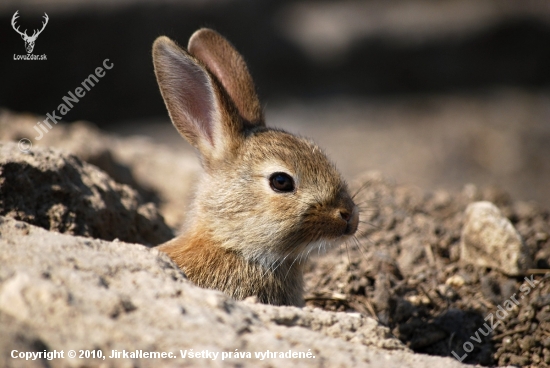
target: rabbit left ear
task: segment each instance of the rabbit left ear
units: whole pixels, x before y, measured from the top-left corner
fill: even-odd
[[[153,58],[157,80],[164,100],[170,115],[172,122],[180,134],[199,150],[207,170],[212,162],[227,159],[243,139],[243,122],[235,113],[222,88],[213,78],[200,62],[167,37],[159,37],[153,44]]]
[[[264,118],[259,99],[257,95],[253,81],[246,64],[243,58],[229,42],[222,36],[218,33],[210,29],[204,28],[195,32],[189,40],[188,49],[191,55],[203,62],[211,73],[220,81],[242,118],[249,124],[264,126]]]

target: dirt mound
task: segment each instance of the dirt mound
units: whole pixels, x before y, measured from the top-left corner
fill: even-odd
[[[371,318],[356,314],[328,312],[309,308],[279,307],[235,301],[217,291],[202,289],[193,285],[166,255],[140,245],[91,239],[52,232],[8,218],[0,217],[0,324],[0,366],[7,367],[36,366],[71,367],[108,366],[133,367],[274,367],[327,367],[364,366],[384,368],[438,366],[457,368],[465,366],[451,359],[414,354]],[[13,349],[19,352],[64,352],[65,356],[54,360],[39,359],[31,361],[12,358]],[[147,359],[146,354],[166,353],[164,358]],[[288,358],[288,352],[305,354],[303,358]],[[67,358],[70,349],[77,352],[77,358]],[[80,357],[80,350],[89,350],[89,354]]]
[[[23,139],[31,139],[34,147],[56,147],[76,156],[82,160],[98,167],[105,172],[116,182],[130,186],[137,191],[145,202],[152,202],[157,205],[166,222],[174,231],[184,222],[190,191],[200,168],[198,160],[187,152],[155,144],[143,136],[121,139],[105,133],[91,123],[82,121],[71,124],[60,122],[39,140],[33,139],[37,134],[34,128],[41,118],[28,114],[16,114],[0,109],[0,140],[17,142]]]
[[[94,166],[54,149],[35,148],[27,153],[21,152],[16,143],[0,143],[0,215],[10,217],[50,230],[65,233],[109,240],[117,238],[124,241],[152,245],[156,245],[172,238],[173,234],[153,204],[144,202],[135,190],[126,185],[116,183],[105,173]]]
[[[362,207],[362,229],[357,241],[312,261],[307,275],[308,305],[321,307],[327,310],[356,311],[371,315],[390,328],[397,337],[415,351],[439,356],[456,356],[469,363],[530,366],[542,367],[550,365],[550,285],[541,274],[549,271],[550,253],[550,213],[533,203],[512,201],[506,194],[496,189],[479,190],[473,186],[466,186],[462,192],[452,194],[445,192],[425,193],[415,188],[396,186],[388,183],[374,173],[359,179],[354,186],[362,188],[357,197]],[[511,278],[496,269],[473,266],[461,258],[461,239],[467,205],[477,201],[489,201],[496,204],[521,235],[524,245],[524,250],[538,269],[526,269],[523,274]],[[506,246],[505,238],[499,246]]]

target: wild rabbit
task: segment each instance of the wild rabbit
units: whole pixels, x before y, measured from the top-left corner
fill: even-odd
[[[209,29],[200,29],[191,36],[187,51],[166,37],[159,37],[153,44],[153,58],[156,77],[171,119],[178,132],[198,150],[204,171],[182,234],[158,248],[171,257],[193,282],[200,286],[220,290],[236,299],[257,296],[261,302],[278,305],[303,305],[303,273],[304,261],[312,250],[336,245],[353,236],[359,223],[358,209],[349,193],[345,182],[335,167],[314,143],[281,130],[266,127],[261,107],[253,82],[243,58],[224,37]]]

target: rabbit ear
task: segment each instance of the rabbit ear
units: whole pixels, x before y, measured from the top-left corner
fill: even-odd
[[[246,64],[243,58],[229,42],[222,36],[218,33],[210,29],[204,28],[195,32],[189,40],[188,49],[191,54],[205,64],[209,70],[221,83],[227,92],[242,118],[252,125],[265,125],[261,106],[254,85],[253,81]]]
[[[231,148],[238,144],[242,135],[243,125],[239,118],[234,118],[233,108],[227,100],[221,88],[204,67],[187,52],[167,37],[162,36],[156,39],[153,45],[153,59],[156,77],[164,100],[173,124],[182,136],[198,149],[207,164],[212,159],[223,158]]]

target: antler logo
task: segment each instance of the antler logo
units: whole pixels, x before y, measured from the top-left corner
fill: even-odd
[[[37,38],[47,25],[49,19],[47,14],[44,15],[45,20],[40,30],[34,30],[32,36],[27,36],[27,30],[24,32],[19,31],[19,25],[16,29],[16,20],[19,16],[17,10],[14,14],[11,22],[12,26],[16,32],[20,34],[23,39],[25,43],[25,47],[28,54],[32,53]]]

